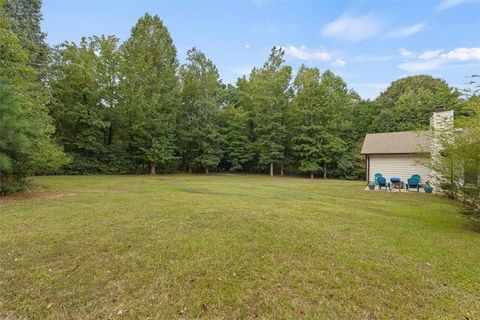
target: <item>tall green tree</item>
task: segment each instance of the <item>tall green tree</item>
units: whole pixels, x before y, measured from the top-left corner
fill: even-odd
[[[316,68],[307,68],[302,64],[293,83],[294,93],[294,97],[292,101],[292,106],[289,110],[291,121],[289,130],[292,134],[291,142],[292,146],[299,172],[310,174],[310,178],[314,178],[314,174],[321,170],[323,157],[323,144],[324,128],[321,122],[321,111],[320,82],[321,78],[320,71]]]
[[[244,111],[241,107],[235,107],[232,105],[228,105],[222,113],[223,118],[222,135],[224,138],[223,148],[224,160],[233,170],[243,170],[245,164],[253,159],[254,154],[253,145],[249,139],[248,132],[248,113]]]
[[[44,71],[45,57],[45,44],[41,35],[40,26],[41,15],[39,11],[39,2],[30,6],[29,2],[7,0],[9,1],[0,1],[0,75],[19,95],[23,109],[35,135],[29,150],[29,165],[32,173],[41,173],[53,171],[60,165],[68,161],[60,147],[52,139],[55,129],[53,122],[49,114],[47,106],[51,99],[49,88],[46,84],[42,75]],[[25,8],[21,10],[12,10],[17,7]],[[37,36],[39,36],[37,40],[31,40]],[[43,60],[42,64],[36,63]],[[34,31],[25,31],[30,29]]]
[[[341,158],[349,151],[346,139],[352,130],[351,121],[348,115],[351,110],[352,96],[343,80],[328,70],[321,75],[318,69],[301,66],[293,84],[295,94],[289,112],[289,117],[291,121],[291,143],[298,171],[302,173],[309,173],[312,179],[315,173],[322,172],[325,179],[327,175],[327,168],[337,170],[340,165],[345,165],[346,159]]]
[[[29,163],[29,150],[32,144],[33,134],[31,126],[29,121],[22,109],[21,102],[19,95],[14,92],[13,88],[9,86],[0,78],[0,174],[0,195],[11,193],[23,190],[26,185],[25,179],[27,175],[32,173]]]
[[[176,158],[176,139],[175,135],[176,121],[179,109],[179,86],[177,74],[178,61],[174,44],[167,29],[159,17],[145,14],[131,30],[131,35],[121,47],[121,70],[120,88],[122,99],[122,119],[125,124],[126,142],[126,148],[131,158],[141,165],[149,165],[151,174],[155,174],[157,165],[166,170],[175,166]]]
[[[222,156],[222,138],[220,133],[219,118],[219,113],[223,98],[223,89],[216,66],[200,51],[195,48],[191,48],[187,53],[187,61],[189,62],[181,67],[180,72],[182,87],[182,108],[180,122],[180,143],[184,162],[187,167],[198,166],[204,168],[207,174],[210,167],[216,167]]]
[[[262,68],[253,70],[250,76],[251,94],[251,98],[253,103],[255,116],[255,123],[256,149],[258,153],[260,165],[268,165],[270,168],[270,175],[273,176],[274,170],[274,164],[280,164],[281,168],[281,172],[283,175],[283,164],[285,160],[285,154],[286,138],[287,134],[285,120],[285,115],[289,100],[290,94],[289,86],[292,72],[291,67],[284,65],[284,49],[273,47],[269,58]]]
[[[82,38],[79,44],[67,42],[56,48],[52,68],[50,85],[54,99],[50,107],[51,113],[54,118],[57,127],[56,136],[66,150],[73,158],[73,162],[65,168],[67,173],[101,173],[124,172],[125,164],[121,162],[122,157],[118,139],[114,139],[118,134],[119,123],[117,106],[119,97],[118,89],[119,65],[118,38],[111,36],[94,37],[88,38]]]
[[[28,64],[37,71],[37,75],[43,80],[45,80],[48,66],[50,49],[45,40],[46,34],[41,29],[42,14],[41,11],[42,0],[5,0],[5,11],[7,18],[10,22],[12,31],[16,34],[21,41],[23,48],[28,52],[29,58]]]
[[[428,128],[430,115],[437,106],[441,105],[451,109],[458,111],[460,93],[453,88],[449,87],[447,83],[443,80],[426,75],[417,75],[403,78],[395,81],[383,92],[378,97],[375,101],[379,108],[380,113],[378,118],[378,129],[383,132],[424,129]]]

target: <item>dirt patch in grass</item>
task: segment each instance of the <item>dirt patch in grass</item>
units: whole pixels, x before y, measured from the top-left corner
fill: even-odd
[[[48,199],[48,200],[74,196],[77,194],[75,193],[70,193],[48,192],[32,192],[30,193],[16,194],[12,195],[0,196],[0,201],[12,201],[21,200],[42,199]]]
[[[188,193],[199,194],[208,194],[212,193],[207,189],[198,188],[194,189],[185,189],[184,191]]]

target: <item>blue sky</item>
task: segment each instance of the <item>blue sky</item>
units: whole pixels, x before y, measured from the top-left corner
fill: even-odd
[[[146,12],[159,15],[169,29],[179,54],[179,60],[183,64],[187,49],[196,46],[216,63],[224,83],[234,83],[238,77],[249,72],[253,66],[261,66],[267,58],[272,45],[285,47],[287,63],[293,66],[295,71],[302,63],[318,67],[323,71],[330,69],[343,77],[349,86],[366,98],[373,98],[386,88],[390,82],[404,76],[416,74],[428,74],[445,79],[453,86],[464,87],[466,76],[480,72],[480,0],[333,1],[272,0],[218,1],[182,0],[176,1],[128,0],[44,0],[42,9],[44,17],[43,28],[48,34],[47,40],[52,46],[66,40],[77,42],[83,36],[114,34],[123,41],[129,36],[130,30],[140,16]]]

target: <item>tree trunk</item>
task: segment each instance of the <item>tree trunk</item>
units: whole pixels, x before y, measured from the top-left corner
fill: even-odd
[[[271,162],[270,165],[270,176],[274,177],[272,176],[274,176],[273,167],[273,162]]]
[[[189,173],[192,173],[192,169],[190,165],[188,165],[188,169]]]
[[[156,165],[152,163],[150,165],[150,175],[156,175]]]
[[[312,173],[311,172],[310,179],[314,179],[314,174]]]
[[[280,171],[281,176],[284,176],[284,167],[282,162],[281,165],[281,169],[280,167],[281,173]]]
[[[324,179],[328,178],[327,177],[327,167],[325,163],[324,166],[324,170],[323,171],[324,175]]]
[[[205,173],[208,174],[209,172],[209,168],[207,167],[205,167]]]

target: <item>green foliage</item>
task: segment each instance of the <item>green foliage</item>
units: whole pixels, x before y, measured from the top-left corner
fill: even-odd
[[[179,95],[178,80],[176,72],[178,64],[175,47],[168,31],[158,16],[152,16],[145,14],[132,29],[130,38],[121,47],[120,74],[121,72],[120,90],[122,94],[121,105],[121,118],[124,124],[126,143],[126,149],[132,159],[139,165],[149,165],[151,173],[155,173],[155,168],[158,164],[164,168],[172,166],[176,159],[175,152],[175,129],[179,104]]]
[[[357,159],[351,156],[360,136],[352,136],[352,126],[353,120],[350,116],[353,110],[353,95],[348,90],[344,81],[328,70],[321,75],[318,69],[301,66],[293,85],[295,93],[289,113],[291,141],[293,152],[294,162],[298,165],[297,169],[301,173],[308,173],[313,178],[314,174],[322,171],[325,178],[329,167],[333,170],[334,175],[352,178],[358,178]]]
[[[45,79],[49,60],[49,55],[50,47],[45,43],[46,34],[41,31],[41,23],[42,19],[41,8],[42,0],[5,0],[5,12],[6,16],[10,22],[12,31],[17,35],[21,42],[23,49],[27,51],[29,56],[28,65],[38,71],[37,75],[43,80]]]
[[[379,116],[378,130],[382,132],[415,130],[428,128],[430,116],[436,107],[440,106],[444,106],[458,110],[458,99],[461,93],[449,87],[447,83],[443,80],[424,75],[406,77],[395,81],[375,100],[381,112]]]
[[[222,138],[220,134],[219,118],[220,106],[222,102],[222,86],[217,69],[211,60],[210,60],[201,52],[195,48],[193,48],[187,52],[187,61],[189,62],[181,67],[180,72],[182,87],[182,105],[180,119],[179,129],[181,152],[185,166],[191,168],[192,165],[204,168],[207,172],[209,167],[216,167],[222,156]]]
[[[60,146],[53,142],[52,136],[55,130],[52,120],[48,113],[47,105],[51,99],[50,91],[44,80],[48,61],[48,47],[44,40],[45,35],[40,31],[41,14],[40,9],[41,1],[6,0],[0,2],[0,75],[10,86],[11,90],[17,93],[32,136],[27,152],[28,156],[17,159],[16,167],[21,167],[22,174],[43,173],[51,172],[68,161]]]
[[[34,136],[32,130],[31,125],[22,109],[20,99],[18,95],[14,93],[13,88],[9,86],[0,78],[0,174],[0,195],[6,194],[23,190],[26,186],[26,176],[31,173],[31,169],[27,165],[29,162],[29,149],[31,148],[32,142]]]
[[[439,185],[452,197],[461,200],[467,207],[480,213],[480,113],[475,113],[469,117],[459,118],[456,124],[459,128],[455,133],[440,134],[440,140],[442,148],[441,154],[432,162],[432,166],[435,171]],[[468,106],[473,110],[480,110],[480,100],[478,96],[472,96],[467,101]]]
[[[234,170],[243,170],[246,163],[252,160],[254,156],[253,145],[249,139],[248,134],[247,122],[248,120],[248,112],[243,111],[241,107],[236,108],[231,105],[226,108],[222,114],[223,118],[222,135],[224,138],[223,150],[225,162]]]
[[[118,38],[111,36],[103,37],[82,38],[79,45],[67,42],[57,47],[55,53],[50,82],[54,99],[50,106],[50,110],[57,126],[56,137],[62,143],[66,152],[72,156],[74,161],[63,169],[68,173],[78,173],[82,174],[100,172],[104,173],[121,172],[125,165],[119,155],[113,159],[105,156],[119,149],[116,140],[116,131],[119,126],[119,119],[117,107],[118,102],[118,86],[116,82],[119,76],[118,69]]]
[[[259,165],[266,165],[270,164],[272,169],[273,163],[282,163],[285,159],[285,148],[287,132],[285,124],[285,113],[287,108],[290,95],[289,85],[292,71],[290,66],[284,66],[284,49],[273,47],[269,58],[262,68],[253,70],[249,80],[251,88],[251,100],[253,104],[253,108],[255,127],[254,131],[256,138],[255,144],[257,152],[259,156]]]
[[[292,102],[292,106],[289,112],[291,115],[291,132],[293,132],[292,143],[292,148],[296,157],[299,172],[310,174],[312,178],[313,175],[321,170],[324,152],[323,147],[324,128],[321,122],[321,114],[320,79],[321,81],[320,71],[316,68],[308,68],[302,65],[299,70],[293,84],[295,95]]]

